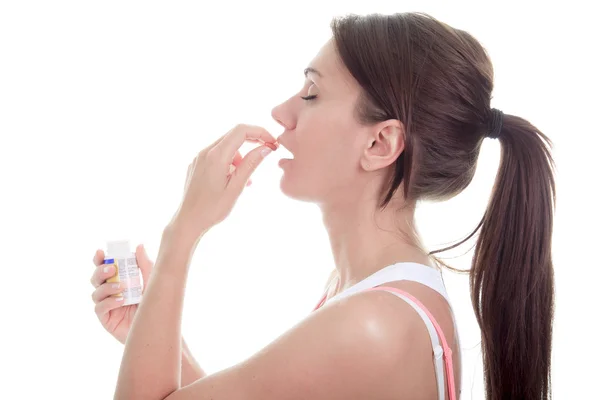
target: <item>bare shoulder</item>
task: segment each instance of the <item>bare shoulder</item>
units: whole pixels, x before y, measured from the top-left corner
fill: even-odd
[[[310,315],[249,359],[231,368],[209,376],[173,394],[169,399],[275,399],[375,399],[407,396],[415,399],[422,395],[423,388],[417,378],[422,371],[419,365],[431,364],[431,347],[426,329],[417,313],[406,303],[385,292],[371,291],[356,294],[324,306]]]

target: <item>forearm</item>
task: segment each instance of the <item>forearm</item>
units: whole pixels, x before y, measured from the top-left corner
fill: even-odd
[[[207,375],[194,358],[186,343],[184,339],[182,339],[182,351],[181,374],[181,387],[183,387],[191,384],[197,380],[202,378]]]
[[[145,291],[143,300],[139,305],[125,348],[114,399],[163,399],[179,389],[182,375],[182,362],[190,358],[182,356],[181,319],[189,262],[195,245],[181,241],[182,237],[174,237],[172,233],[165,230],[152,276]]]

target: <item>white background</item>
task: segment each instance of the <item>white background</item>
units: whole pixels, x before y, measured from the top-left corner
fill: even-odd
[[[238,123],[261,124],[277,137],[284,130],[270,116],[271,109],[303,87],[303,70],[329,37],[331,17],[348,13],[424,11],[454,26],[471,32],[490,51],[496,74],[493,106],[530,120],[554,140],[557,166],[558,198],[553,247],[556,279],[556,310],[553,361],[553,386],[555,399],[589,398],[597,381],[599,349],[597,335],[590,328],[597,314],[598,251],[596,246],[598,214],[594,192],[597,183],[598,99],[597,23],[587,3],[475,2],[376,1],[216,2],[39,1],[0,1],[0,225],[2,264],[0,366],[0,399],[106,399],[112,397],[123,347],[103,330],[94,315],[89,279],[93,271],[92,256],[107,240],[124,238],[146,244],[152,258],[156,255],[162,229],[178,205],[188,164],[197,152]],[[327,275],[335,268],[317,207],[288,199],[278,190],[281,172],[276,163],[284,154],[275,152],[259,167],[230,217],[210,232],[198,246],[190,274],[184,312],[184,336],[202,367],[211,373],[243,360],[307,315],[320,297]],[[480,219],[498,166],[499,144],[488,139],[482,149],[476,178],[464,194],[449,202],[420,207],[418,225],[431,249],[466,236]],[[467,277],[446,271],[444,277],[456,313],[464,350],[463,399],[482,399],[482,376],[478,329],[470,303]],[[472,255],[466,245],[451,265],[467,269]]]

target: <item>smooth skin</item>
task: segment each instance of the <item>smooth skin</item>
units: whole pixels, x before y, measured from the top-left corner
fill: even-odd
[[[414,365],[432,360],[422,354],[427,351],[429,339],[424,326],[417,315],[408,304],[397,300],[391,301],[388,293],[364,293],[329,305],[315,312],[251,358],[235,366],[202,378],[187,386],[181,386],[182,366],[181,318],[184,294],[190,261],[199,240],[214,226],[227,217],[251,174],[263,159],[259,152],[267,146],[262,146],[249,152],[230,178],[226,176],[229,161],[248,137],[262,137],[266,141],[275,142],[268,132],[259,127],[240,125],[200,153],[189,166],[184,199],[169,225],[165,228],[156,263],[132,324],[126,343],[115,394],[116,399],[348,399],[378,399],[408,397],[415,393]]]
[[[314,312],[249,359],[189,384],[182,382],[185,360],[181,336],[181,314],[189,264],[198,242],[214,226],[226,218],[253,172],[262,161],[261,146],[247,154],[231,174],[229,166],[240,146],[247,141],[275,143],[275,138],[263,128],[240,124],[198,154],[188,169],[185,191],[181,205],[164,231],[156,261],[128,334],[115,393],[115,399],[314,399],[435,399],[437,394],[430,339],[423,321],[409,305],[390,293],[375,291],[359,293],[326,305]],[[333,44],[329,41],[310,64],[323,74],[309,74],[302,91],[274,109],[272,117],[287,130],[276,141],[294,153],[294,158],[284,166],[280,190],[289,197],[319,204],[329,237],[336,267],[328,293],[329,298],[393,262],[411,261],[435,267],[421,246],[413,226],[414,204],[406,204],[400,191],[384,211],[377,207],[379,190],[394,162],[404,149],[404,128],[399,120],[390,120],[366,127],[355,122],[353,109],[361,89],[336,58]],[[385,284],[411,293],[430,310],[440,325],[453,351],[456,387],[460,388],[460,350],[455,339],[450,307],[442,296],[433,290],[415,282],[401,281]],[[319,97],[306,103],[300,96],[313,95]]]
[[[104,272],[103,262],[105,255],[103,250],[98,250],[92,259],[95,267],[90,283],[96,288],[92,294],[92,299],[95,305],[95,312],[104,329],[121,343],[125,344],[138,304],[123,306],[119,298],[110,296],[124,291],[124,286],[114,287],[115,283],[107,283],[106,280],[114,276],[116,272],[114,267],[108,267],[108,271]],[[207,375],[194,358],[184,339],[182,337],[181,380],[181,386],[186,386]],[[141,245],[136,248],[136,258],[143,277],[143,282],[148,282],[154,263],[149,259],[144,247]]]
[[[125,288],[123,283],[107,283],[106,281],[117,273],[114,266],[103,266],[105,256],[104,251],[99,248],[93,258],[95,268],[90,281],[94,289],[91,296],[95,306],[95,312],[99,321],[106,331],[121,343],[125,344],[138,304],[122,306],[123,297],[112,296],[122,292]],[[185,386],[205,376],[205,372],[193,357],[185,341],[182,338],[182,368],[181,385]],[[139,245],[136,249],[136,259],[142,275],[143,282],[149,282],[150,275],[154,263],[150,260],[143,246]],[[227,177],[242,163],[241,153],[237,151],[232,160]],[[247,186],[252,185],[252,180],[248,178]],[[250,142],[262,142],[259,140],[249,139]],[[275,145],[272,149],[277,149]]]

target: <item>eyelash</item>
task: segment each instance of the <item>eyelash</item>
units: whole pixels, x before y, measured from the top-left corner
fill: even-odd
[[[306,101],[309,101],[314,99],[317,98],[317,95],[309,95],[311,96],[307,96],[305,97],[301,96],[302,99]]]

